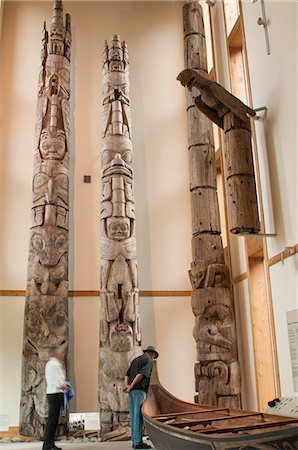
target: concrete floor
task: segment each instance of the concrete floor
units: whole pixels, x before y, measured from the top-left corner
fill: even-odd
[[[124,450],[132,449],[131,441],[119,441],[109,442],[87,443],[59,443],[59,441],[56,441],[56,445],[62,448],[62,450]],[[29,442],[25,443],[0,443],[0,450],[19,450],[28,449],[26,450],[42,449],[42,442]],[[144,441],[150,444],[154,448],[152,443],[149,441]]]

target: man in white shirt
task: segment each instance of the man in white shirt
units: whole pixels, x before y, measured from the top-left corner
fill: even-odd
[[[45,450],[62,450],[54,444],[54,438],[59,418],[60,411],[63,404],[63,392],[69,388],[65,383],[65,372],[63,360],[64,359],[65,349],[62,350],[56,350],[53,357],[50,358],[46,364],[45,369],[45,375],[47,387],[46,391],[48,404],[48,418],[45,426],[44,435],[44,441],[42,449]]]

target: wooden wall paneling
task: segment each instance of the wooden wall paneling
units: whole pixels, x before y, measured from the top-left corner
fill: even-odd
[[[272,345],[270,323],[270,314],[268,308],[268,302],[266,292],[265,271],[263,258],[250,257],[248,260],[248,272],[251,314],[252,318],[252,329],[254,352],[255,367],[256,373],[256,382],[258,398],[258,406],[260,411],[265,411],[268,401],[276,397],[275,377],[274,354],[272,351]]]

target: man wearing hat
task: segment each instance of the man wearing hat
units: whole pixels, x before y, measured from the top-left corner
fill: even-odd
[[[141,412],[141,408],[146,396],[148,390],[152,368],[152,360],[157,358],[159,355],[153,346],[149,346],[143,350],[143,354],[135,358],[131,363],[129,368],[126,373],[124,383],[124,392],[128,393],[130,420],[133,449],[147,449],[152,447],[142,441],[143,425],[143,418]]]

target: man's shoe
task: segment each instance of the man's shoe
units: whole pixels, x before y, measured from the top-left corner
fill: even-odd
[[[142,443],[137,444],[132,447],[135,449],[147,449],[151,448],[151,445],[147,444],[142,442]]]
[[[62,450],[62,448],[58,447],[54,445],[55,446],[49,447],[45,447],[47,448],[42,447],[42,450]]]
[[[44,450],[62,450],[62,448],[60,447],[56,447],[56,444],[55,447],[52,447],[48,449],[41,449]]]

